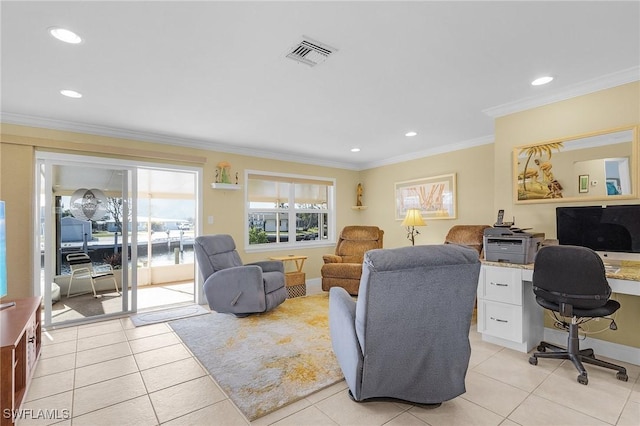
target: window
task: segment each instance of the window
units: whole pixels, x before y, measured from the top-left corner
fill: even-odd
[[[252,171],[246,171],[247,188],[246,192],[248,211],[245,244],[249,248],[275,248],[333,244],[335,240],[334,197],[335,179]]]

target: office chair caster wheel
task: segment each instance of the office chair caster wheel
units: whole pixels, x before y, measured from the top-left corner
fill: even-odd
[[[616,378],[619,380],[627,382],[628,380],[628,375],[625,373],[618,372],[616,375]]]
[[[577,381],[581,384],[586,385],[588,384],[588,378],[586,374],[582,374],[577,377]]]
[[[538,364],[538,360],[537,358],[532,356],[532,357],[529,358],[529,363],[532,365],[536,365]]]
[[[540,345],[537,347],[537,351],[540,352],[546,352],[546,346]]]

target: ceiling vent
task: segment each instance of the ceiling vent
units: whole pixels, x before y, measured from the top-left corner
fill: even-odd
[[[324,62],[331,54],[337,51],[337,49],[303,36],[303,40],[292,48],[286,56],[286,57],[298,62],[305,64],[312,67]]]

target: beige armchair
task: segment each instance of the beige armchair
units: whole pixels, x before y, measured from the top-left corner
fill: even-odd
[[[336,247],[335,254],[328,254],[323,256],[324,264],[321,269],[322,281],[322,289],[327,292],[332,287],[343,287],[350,295],[357,295],[359,287],[362,270],[362,262],[366,251],[383,247],[383,237],[384,231],[374,226],[347,226],[342,230]]]
[[[464,245],[475,249],[482,259],[483,253],[483,241],[484,229],[492,227],[488,225],[454,225],[449,231],[445,239],[445,244],[455,244]]]

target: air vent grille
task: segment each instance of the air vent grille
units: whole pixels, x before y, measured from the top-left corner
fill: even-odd
[[[289,52],[286,57],[312,67],[323,62],[333,53],[338,50],[322,43],[312,40],[308,38],[304,38],[301,42],[294,46]]]

